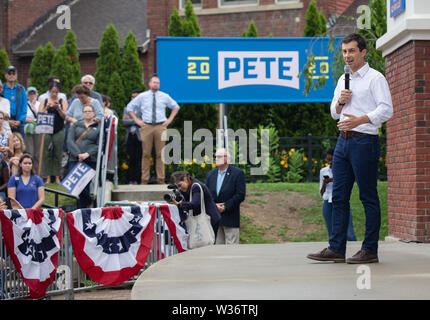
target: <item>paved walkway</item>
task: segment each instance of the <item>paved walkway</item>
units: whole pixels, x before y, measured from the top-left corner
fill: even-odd
[[[132,300],[169,300],[173,299],[188,300],[207,299],[211,300],[250,299],[269,300],[288,299],[339,299],[343,300],[368,299],[430,299],[430,244],[405,243],[397,242],[380,242],[379,253],[380,263],[364,266],[339,263],[313,261],[306,258],[306,254],[318,251],[325,247],[327,243],[317,242],[250,245],[220,246],[213,246],[193,250],[167,258],[153,265],[140,276],[133,287],[131,295]],[[347,258],[360,249],[361,242],[348,242]],[[366,285],[370,285],[370,289],[366,289]]]
[[[132,287],[126,287],[128,288],[108,289],[96,289],[89,291],[84,291],[78,292],[74,294],[74,300],[131,300],[131,293]],[[51,300],[64,300],[64,295],[51,296]]]

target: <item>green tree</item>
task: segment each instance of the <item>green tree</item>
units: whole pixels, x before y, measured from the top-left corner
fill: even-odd
[[[322,35],[326,33],[327,31],[327,21],[322,11],[319,13],[320,21],[320,34]]]
[[[39,92],[44,92],[48,90],[47,79],[51,74],[52,64],[53,58],[55,54],[55,49],[51,42],[48,42],[45,47],[39,46],[36,50],[31,63],[30,68],[30,81],[29,85],[37,88]]]
[[[52,65],[53,59],[55,55],[56,51],[56,49],[52,43],[53,42],[48,41],[44,48],[44,58],[45,62],[44,63],[52,69]]]
[[[96,60],[97,70],[95,74],[96,80],[95,90],[102,94],[106,94],[109,90],[112,75],[116,72],[120,73],[120,60],[121,62],[120,53],[119,36],[113,24],[109,24],[106,28],[102,36],[99,48],[99,56]]]
[[[4,48],[0,50],[0,78],[3,83],[5,82],[4,74],[6,69],[10,64],[9,58],[5,48]]]
[[[123,94],[125,98],[130,97],[132,90],[137,89],[143,91],[145,87],[142,81],[143,66],[139,58],[137,43],[134,34],[130,31],[127,36],[124,43],[123,52],[121,60],[121,77],[123,85]]]
[[[197,16],[195,14],[193,6],[191,1],[187,0],[185,8],[185,15],[182,24],[183,36],[190,37],[200,37],[200,29]]]
[[[245,30],[242,34],[243,37],[258,37],[258,33],[254,20],[251,20],[250,24],[247,30]]]
[[[183,36],[182,23],[178,10],[175,7],[173,13],[170,17],[170,22],[168,28],[168,35],[171,36],[179,37]]]
[[[116,111],[119,116],[121,117],[123,112],[123,108],[124,108],[127,102],[128,101],[124,101],[125,94],[120,75],[117,71],[114,71],[114,72],[111,77],[110,82],[107,93],[105,94],[107,95],[112,99],[111,108]]]
[[[71,89],[75,84],[72,81],[73,68],[73,64],[71,59],[67,52],[65,45],[63,44],[55,54],[52,61],[52,65],[51,74],[58,76],[61,82],[62,86],[62,92],[66,94],[66,95],[70,95]]]
[[[79,59],[79,55],[77,47],[76,39],[76,35],[75,34],[72,30],[68,30],[64,39],[64,43],[67,53],[69,56],[71,60],[72,64],[72,70],[70,82],[74,85],[78,84],[80,83],[81,73]]]
[[[29,85],[37,88],[41,92],[46,91],[46,80],[49,75],[51,71],[51,65],[47,66],[44,59],[45,51],[44,47],[41,45],[37,47],[31,62],[29,74],[30,76],[30,80]]]
[[[327,30],[326,24],[326,20],[322,12],[319,12],[317,8],[316,2],[315,0],[311,0],[308,7],[305,20],[306,22],[305,27],[303,32],[303,36],[308,37],[320,36],[326,32]]]

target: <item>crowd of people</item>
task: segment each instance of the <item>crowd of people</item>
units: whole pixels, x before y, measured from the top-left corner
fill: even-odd
[[[40,208],[44,201],[44,183],[51,183],[60,184],[62,179],[77,162],[85,162],[92,167],[95,167],[98,143],[99,123],[106,116],[114,115],[119,117],[111,108],[111,98],[94,91],[95,79],[92,75],[86,75],[81,78],[81,83],[73,87],[70,99],[61,90],[61,80],[56,76],[50,76],[47,80],[48,91],[39,95],[38,89],[30,85],[27,89],[17,82],[18,72],[17,67],[9,66],[4,73],[5,83],[0,82],[0,196],[5,206],[6,201],[11,201],[14,208]],[[37,118],[39,113],[52,115],[53,119],[53,133],[37,133]],[[79,207],[84,208],[92,205],[88,186],[80,195]],[[88,132],[87,127],[94,128],[94,131]]]
[[[117,115],[111,108],[111,98],[94,91],[95,78],[90,75],[83,76],[80,84],[73,87],[70,99],[61,90],[61,83],[58,77],[52,76],[47,79],[48,91],[40,95],[35,87],[25,88],[17,83],[18,70],[13,66],[8,66],[5,75],[6,82],[0,84],[0,197],[14,208],[40,208],[44,201],[44,184],[51,183],[60,184],[63,176],[79,162],[84,162],[95,169],[97,163],[98,139],[100,132],[100,123],[106,116]],[[149,82],[149,90],[142,92],[135,90],[131,93],[130,101],[124,109],[122,121],[126,131],[126,144],[129,157],[129,184],[148,184],[150,179],[149,170],[152,147],[155,146],[157,183],[165,184],[164,165],[161,154],[164,144],[161,137],[178,112],[180,107],[168,94],[160,91],[160,79],[154,75]],[[221,149],[216,152],[215,161],[217,167],[206,176],[207,185],[192,177],[186,172],[177,172],[172,175],[171,182],[178,185],[179,189],[184,195],[184,201],[176,203],[180,209],[182,221],[186,220],[186,212],[192,209],[195,216],[201,212],[200,189],[204,191],[204,204],[211,219],[211,224],[217,237],[215,242],[231,244],[239,242],[240,204],[245,198],[245,176],[242,170],[230,165],[228,150]],[[53,132],[40,134],[37,129],[38,113],[53,115]],[[79,195],[78,208],[92,207],[89,183]],[[166,117],[166,107],[171,109],[170,117]],[[194,183],[200,184],[202,188],[191,188]],[[189,201],[192,193],[193,200]],[[5,206],[5,201],[0,206]]]

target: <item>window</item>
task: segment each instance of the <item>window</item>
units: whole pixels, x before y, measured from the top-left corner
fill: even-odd
[[[202,7],[202,1],[204,0],[191,0],[191,4],[192,3],[194,8],[201,9]],[[179,0],[180,2],[180,8],[183,9],[185,8],[187,0]]]
[[[258,0],[219,0],[220,7],[221,6],[230,6],[247,5],[258,5]]]
[[[276,0],[276,3],[283,3],[294,2],[298,2],[298,0]]]

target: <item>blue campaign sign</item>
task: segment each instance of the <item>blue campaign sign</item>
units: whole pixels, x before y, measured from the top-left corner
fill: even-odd
[[[390,17],[395,17],[399,15],[400,13],[404,12],[406,8],[405,4],[405,0],[390,0]]]
[[[68,192],[73,195],[78,196],[96,174],[96,171],[87,164],[83,162],[78,162],[69,172],[63,180],[60,185]]]
[[[52,134],[54,129],[54,114],[50,113],[44,113],[40,112],[37,114],[37,118],[36,123],[37,121],[35,132],[36,134],[40,134],[45,133]]]
[[[331,101],[337,79],[333,79],[331,70],[332,56],[328,49],[330,38],[202,38],[180,37],[158,37],[157,42],[157,73],[161,81],[161,90],[167,93],[178,102],[185,103],[223,103],[286,102],[327,102]],[[327,78],[324,88],[312,90],[307,97],[304,93],[305,82],[303,76],[299,77],[299,73],[303,72],[310,51],[315,57],[315,64],[312,69],[314,79],[321,77]],[[338,38],[336,46],[340,43]]]

